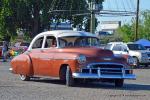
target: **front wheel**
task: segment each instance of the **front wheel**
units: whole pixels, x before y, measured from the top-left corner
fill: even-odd
[[[149,65],[150,64],[145,64],[145,67],[148,67]]]
[[[115,82],[115,87],[123,87],[124,81],[123,79],[116,79]]]
[[[23,81],[29,81],[30,79],[30,77],[25,75],[20,74],[20,79]]]
[[[74,84],[74,78],[72,76],[72,72],[70,68],[68,67],[70,66],[67,66],[66,75],[66,85],[69,86],[73,86]]]
[[[139,61],[137,57],[133,57],[134,62],[135,66],[135,67],[139,67]]]

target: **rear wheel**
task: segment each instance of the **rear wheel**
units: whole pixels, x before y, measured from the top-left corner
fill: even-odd
[[[74,84],[74,78],[72,76],[72,72],[69,66],[67,66],[66,75],[66,85],[69,86],[73,86]]]
[[[116,79],[115,82],[115,87],[123,87],[124,81],[123,79]]]
[[[20,79],[23,81],[29,81],[30,79],[30,77],[25,75],[20,74]]]

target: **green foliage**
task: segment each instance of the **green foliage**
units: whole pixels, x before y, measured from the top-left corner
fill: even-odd
[[[10,4],[9,5],[10,0],[1,0],[0,3],[0,40],[1,40],[7,36],[7,34],[8,36],[11,30],[12,32],[13,28],[12,26],[11,28],[12,24],[11,22],[9,22],[10,17],[8,17],[12,15],[12,14],[11,10],[9,6]]]
[[[21,29],[27,34],[31,37],[35,36],[38,33],[44,30],[45,29],[49,29],[50,27],[50,23],[52,23],[54,21],[59,22],[62,20],[70,20],[74,27],[78,25],[89,24],[89,15],[81,16],[73,16],[74,14],[85,13],[89,12],[89,6],[87,0],[0,0],[0,39],[4,38],[5,37],[10,36],[13,38],[17,35],[16,32],[19,29]],[[96,3],[101,3],[105,0],[96,0]],[[67,11],[58,12],[54,10],[65,10]],[[88,22],[83,22],[84,19],[86,19],[86,17]],[[89,27],[87,27],[85,28],[89,29]]]
[[[149,39],[150,41],[150,10],[145,10],[147,11],[143,11],[141,14],[139,22],[138,36],[139,40],[141,38]],[[135,40],[135,19],[134,21],[133,19],[131,24],[126,24],[119,28],[118,29],[116,33],[114,34],[117,34],[120,38],[121,39],[126,42],[133,41]]]

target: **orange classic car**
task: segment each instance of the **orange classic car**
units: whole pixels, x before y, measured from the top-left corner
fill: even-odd
[[[15,74],[19,74],[21,80],[26,81],[37,76],[41,77],[43,76],[47,76],[60,78],[60,80],[64,80],[67,86],[72,86],[77,82],[82,79],[86,80],[90,79],[91,80],[112,80],[115,84],[115,86],[120,87],[122,87],[124,83],[124,79],[135,79],[136,77],[133,73],[129,63],[131,63],[129,58],[127,61],[125,58],[117,57],[115,57],[112,51],[108,50],[104,50],[99,48],[99,39],[93,34],[86,32],[76,31],[62,30],[58,30],[56,31],[49,31],[38,34],[32,41],[28,49],[25,53],[19,55],[12,59],[10,71]]]

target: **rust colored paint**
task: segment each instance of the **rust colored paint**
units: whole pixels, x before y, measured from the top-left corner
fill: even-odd
[[[33,75],[32,68],[32,66],[29,56],[24,54],[22,54],[16,57],[11,61],[11,65],[13,69],[13,73],[17,74],[21,74],[30,76]]]
[[[107,63],[108,62],[112,62],[126,64],[124,58],[116,58],[114,57],[112,52],[108,50],[104,50],[97,48],[83,48],[79,47],[81,48],[67,48],[61,49],[57,48],[43,49],[35,49],[29,52],[27,56],[27,54],[22,54],[14,58],[11,62],[12,68],[13,68],[13,72],[17,74],[32,75],[30,76],[35,75],[48,76],[59,77],[59,73],[60,69],[63,64],[67,65],[71,68],[72,72],[78,72],[81,66],[85,66],[90,63],[103,62]],[[84,55],[87,57],[87,61],[86,64],[82,65],[79,64],[77,60],[77,58],[80,54]],[[102,58],[104,58],[107,57],[111,58],[111,61],[106,61]]]

